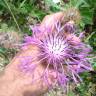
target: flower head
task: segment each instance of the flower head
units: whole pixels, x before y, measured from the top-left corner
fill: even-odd
[[[79,77],[79,73],[88,70],[86,71],[92,70],[92,68],[87,56],[90,51],[90,49],[87,45],[80,41],[79,42],[74,39],[75,38],[79,38],[74,33],[72,30],[75,30],[74,27],[72,27],[73,25],[72,25],[67,24],[62,27],[56,25],[56,30],[53,32],[48,32],[51,30],[47,30],[47,28],[46,27],[46,31],[41,31],[43,30],[42,29],[38,29],[39,27],[38,25],[37,28],[39,32],[35,32],[40,35],[35,35],[26,37],[25,41],[25,46],[27,46],[27,44],[36,44],[38,47],[40,51],[40,57],[39,55],[40,61],[41,62],[46,62],[46,70],[51,66],[56,72],[57,76],[57,80],[58,84],[63,85],[65,85],[68,81],[72,80],[76,83],[83,80]],[[71,28],[72,29],[68,30],[73,32],[70,32],[67,34],[63,33],[66,31],[64,27],[68,25],[70,29],[70,27],[71,25]],[[30,66],[29,70],[31,70],[34,67]],[[67,27],[66,27],[67,29],[69,28]],[[42,33],[43,36],[41,36]],[[46,34],[44,33],[45,32],[46,32]],[[69,33],[70,33],[70,37],[69,34]],[[41,37],[43,38],[38,38]],[[71,22],[70,24],[72,24]],[[35,27],[36,29],[36,26]],[[28,68],[27,69],[28,71]]]

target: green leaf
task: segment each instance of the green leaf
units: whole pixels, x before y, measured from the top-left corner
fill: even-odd
[[[75,95],[72,91],[68,92],[67,96],[68,95],[69,96],[75,96]]]

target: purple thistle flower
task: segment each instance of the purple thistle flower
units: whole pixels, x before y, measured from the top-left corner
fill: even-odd
[[[50,30],[46,28],[42,32],[42,28],[41,30],[39,25],[38,27],[35,26],[33,31],[36,31],[36,33],[32,32],[34,33],[33,36],[28,36],[25,38],[25,42],[24,46],[27,46],[27,44],[35,44],[39,47],[40,51],[40,55],[38,56],[40,60],[39,62],[46,62],[46,67],[44,75],[46,78],[47,76],[45,76],[48,69],[50,66],[56,71],[57,75],[57,80],[58,84],[62,85],[66,85],[67,82],[71,80],[72,80],[76,83],[83,80],[79,77],[79,73],[81,72],[88,71],[92,70],[92,67],[89,61],[87,56],[90,51],[90,47],[89,49],[88,46],[82,42],[76,43],[76,41],[73,41],[73,37],[75,36],[74,31],[75,30],[73,26],[68,23],[67,23],[62,27],[60,27],[60,23],[58,27],[56,24],[56,28],[55,32],[50,32]],[[65,31],[67,30],[70,34],[71,32],[71,38],[67,38],[67,37],[64,33],[64,29]],[[27,67],[27,71],[28,70],[31,70],[32,73],[33,68],[31,65]],[[21,64],[21,66],[25,66],[24,68],[26,68],[26,66],[23,64]],[[38,38],[41,37],[41,34],[43,34],[42,38]],[[26,59],[23,60],[26,62]],[[44,33],[45,32],[47,33]]]

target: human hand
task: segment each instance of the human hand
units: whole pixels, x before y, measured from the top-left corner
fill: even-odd
[[[0,96],[36,96],[41,95],[41,94],[46,92],[48,90],[48,86],[41,77],[42,77],[42,73],[43,74],[45,69],[46,69],[40,61],[38,65],[35,69],[33,73],[35,80],[34,78],[35,82],[33,84],[32,82],[33,80],[32,73],[26,73],[26,69],[24,72],[20,70],[20,66],[19,66],[21,62],[21,58],[24,57],[31,57],[36,59],[29,64],[31,64],[36,65],[34,64],[38,63],[38,58],[37,58],[39,53],[39,49],[38,48],[35,44],[30,44],[32,45],[28,45],[26,49],[21,50],[6,67],[4,71],[4,76],[2,76],[0,83],[1,88],[0,91]],[[55,22],[57,21],[61,21],[63,17],[63,13],[62,12],[58,12],[60,13],[56,13],[51,15],[46,16],[43,20],[40,26],[42,29],[46,24],[46,27],[51,28],[52,28],[52,32],[53,31],[55,30],[54,25]],[[48,68],[48,72],[49,71],[47,76],[49,85],[51,85],[52,86],[56,80],[56,74],[55,70],[54,70],[50,68]],[[74,42],[77,41],[75,42],[80,42],[79,38],[78,38],[74,36],[72,41]],[[69,33],[66,34],[69,39],[71,36],[71,34],[67,34]],[[42,36],[42,34],[40,38],[44,37]]]
[[[21,62],[21,58],[19,57],[28,57],[26,56],[35,58],[37,59],[33,62],[30,62],[36,64],[34,63],[38,62],[37,58],[35,57],[39,54],[39,50],[37,46],[35,45],[29,45],[28,44],[27,49],[25,49],[21,50],[6,67],[4,71],[4,75],[1,77],[0,84],[1,88],[0,89],[0,96],[36,96],[41,94],[47,91],[48,87],[46,84],[45,85],[42,79],[35,80],[37,81],[33,83],[32,84],[32,79],[33,79],[31,75],[32,74],[27,74],[21,71],[20,70],[18,67]],[[61,11],[60,13],[58,13],[46,16],[43,20],[40,27],[43,27],[46,23],[46,26],[49,26],[49,23],[51,28],[53,26],[55,21],[58,20],[58,21],[62,18],[63,14]],[[40,78],[40,77],[43,73],[45,69],[43,65],[42,67],[42,64],[39,64],[38,68],[37,66],[34,72],[34,78]],[[51,72],[54,70],[50,69],[49,68],[48,80],[51,83],[49,84],[54,84],[54,82],[56,79],[56,77],[55,72]],[[41,89],[42,84],[43,86]],[[55,16],[55,20],[54,18]],[[54,28],[53,29],[54,31]]]

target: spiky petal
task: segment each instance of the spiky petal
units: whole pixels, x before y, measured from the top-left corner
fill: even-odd
[[[78,38],[80,37],[76,37],[73,30],[74,30],[74,27],[71,26],[72,29],[69,30],[68,27],[66,27],[68,31],[70,31],[71,34],[69,39],[64,33],[66,31],[65,29],[61,30],[62,29],[59,25],[59,28],[56,24],[56,28],[55,32],[50,32],[50,30],[48,30],[42,31],[38,25],[38,28],[37,26],[38,30],[36,30],[36,34],[35,35],[26,37],[25,42],[26,40],[25,46],[27,46],[27,44],[35,44],[39,47],[41,56],[40,54],[39,58],[41,59],[41,63],[44,62],[46,62],[46,71],[50,66],[56,71],[57,75],[57,82],[62,85],[65,84],[67,83],[65,82],[72,80],[76,83],[79,81],[83,81],[82,80],[79,76],[79,73],[88,70],[86,71],[92,70],[92,67],[87,57],[89,52],[90,52],[90,48],[88,48],[88,46],[82,42],[81,41],[77,43],[77,41],[73,39],[74,37]],[[32,66],[28,69],[27,67],[27,70],[32,70],[33,67]],[[65,25],[62,27],[65,28],[64,26],[68,26],[70,25]],[[41,34],[43,34],[42,38],[38,38],[41,37]],[[46,33],[46,34],[44,33],[45,31]]]

